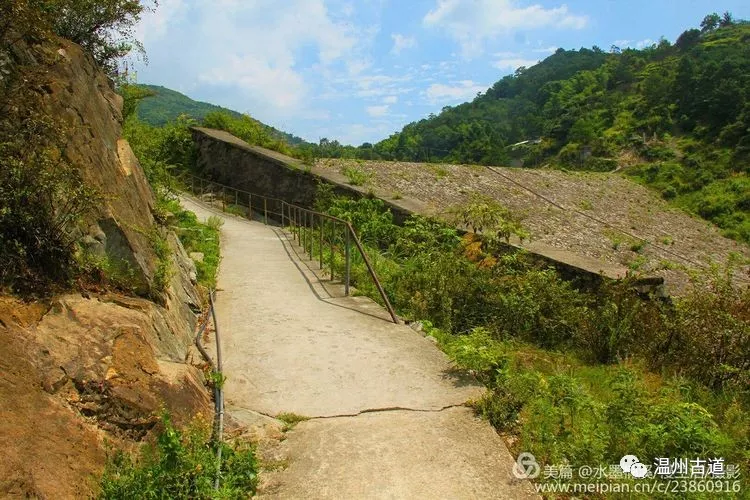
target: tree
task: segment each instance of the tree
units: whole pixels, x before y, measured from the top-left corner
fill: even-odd
[[[701,32],[705,33],[715,31],[719,26],[721,21],[721,17],[716,13],[712,13],[704,17],[704,18],[700,25],[701,27]]]
[[[675,44],[680,50],[685,51],[696,45],[700,40],[701,34],[700,30],[696,29],[690,29],[683,32],[678,38],[675,43]]]
[[[720,22],[720,27],[725,27],[735,25],[733,16],[729,11],[725,11]]]
[[[147,4],[139,0],[45,0],[46,8],[50,14],[53,29],[57,35],[75,42],[91,53],[99,65],[110,73],[115,73],[117,68],[116,60],[126,56],[135,48],[145,58],[145,53],[141,43],[135,39],[135,28],[143,12],[154,9],[157,4],[156,0]]]

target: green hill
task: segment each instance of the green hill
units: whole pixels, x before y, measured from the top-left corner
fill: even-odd
[[[235,118],[243,117],[242,113],[205,102],[196,101],[181,93],[161,86],[151,85],[137,85],[148,90],[154,94],[139,103],[137,110],[138,118],[149,125],[160,127],[184,114],[190,116],[199,121],[203,121],[206,115],[212,112],[224,112]],[[270,135],[282,140],[291,145],[298,145],[304,143],[303,139],[261,123],[263,127]]]
[[[533,67],[521,69],[503,78],[471,102],[444,108],[441,113],[408,125],[402,131],[374,145],[362,145],[355,154],[363,158],[527,166],[550,166],[569,169],[607,171],[618,170],[658,190],[666,199],[721,226],[727,236],[750,242],[750,58],[750,23],[713,15],[706,16],[700,28],[687,30],[672,44],[665,39],[643,50],[611,48],[607,53],[600,49],[560,50]]]

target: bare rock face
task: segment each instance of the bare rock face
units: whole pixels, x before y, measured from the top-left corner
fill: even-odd
[[[96,478],[103,468],[109,443],[121,446],[147,439],[156,430],[160,409],[167,409],[178,424],[186,423],[198,415],[211,416],[212,406],[199,369],[186,363],[188,335],[176,336],[168,324],[173,320],[165,309],[147,300],[114,295],[89,298],[71,294],[59,297],[48,304],[26,304],[14,299],[0,298],[0,413],[3,425],[0,441],[6,459],[0,462],[0,497],[89,498],[96,490]]]
[[[147,294],[154,274],[156,259],[149,237],[154,225],[153,211],[155,204],[154,194],[127,141],[121,138],[122,126],[122,99],[114,90],[108,77],[97,69],[92,59],[73,43],[61,40],[56,51],[55,64],[49,68],[48,75],[51,81],[47,88],[46,103],[50,113],[63,119],[68,132],[68,142],[63,154],[80,171],[87,186],[96,189],[104,201],[90,217],[87,234],[82,235],[84,245],[96,254],[105,255],[114,261],[126,263],[134,272],[134,284],[139,294]]]
[[[201,300],[194,286],[195,266],[174,234],[156,224],[152,213],[156,200],[142,169],[127,142],[121,138],[121,100],[106,77],[77,45],[61,40],[58,45],[18,49],[28,66],[41,65],[40,51],[53,56],[55,63],[44,68],[50,83],[42,89],[48,112],[66,123],[67,145],[62,154],[78,169],[87,186],[96,190],[104,199],[79,229],[79,242],[92,254],[128,264],[139,295],[151,294],[157,259],[151,240],[157,232],[166,239],[172,251],[172,277],[157,303],[142,298],[103,293],[97,296],[66,294],[42,303],[26,303],[0,295],[0,448],[4,456],[0,463],[0,497],[43,498],[89,498],[96,495],[98,478],[110,447],[131,448],[148,439],[157,431],[161,408],[168,410],[176,423],[183,424],[197,416],[210,416],[213,410],[201,371],[188,362]]]

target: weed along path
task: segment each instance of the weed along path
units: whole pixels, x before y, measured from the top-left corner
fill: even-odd
[[[503,442],[488,423],[477,418],[464,403],[481,395],[483,388],[453,372],[446,356],[430,341],[408,327],[391,323],[387,312],[365,297],[345,297],[341,288],[317,277],[317,264],[308,260],[288,234],[280,229],[222,214],[192,199],[182,199],[183,205],[204,220],[213,214],[222,218],[222,253],[216,305],[222,336],[228,414],[252,426],[282,426],[270,417],[301,421],[283,433],[282,440],[265,440],[260,451],[263,458],[277,465],[261,473],[260,498],[338,499],[381,498],[521,498],[534,496],[530,484],[515,479],[511,473],[514,461]]]

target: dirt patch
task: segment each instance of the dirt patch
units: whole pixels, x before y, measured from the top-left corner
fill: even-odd
[[[25,302],[19,299],[11,297],[0,297],[0,327],[16,325],[22,327],[27,327],[32,326],[39,322],[49,309],[49,303],[31,301],[33,302]]]

